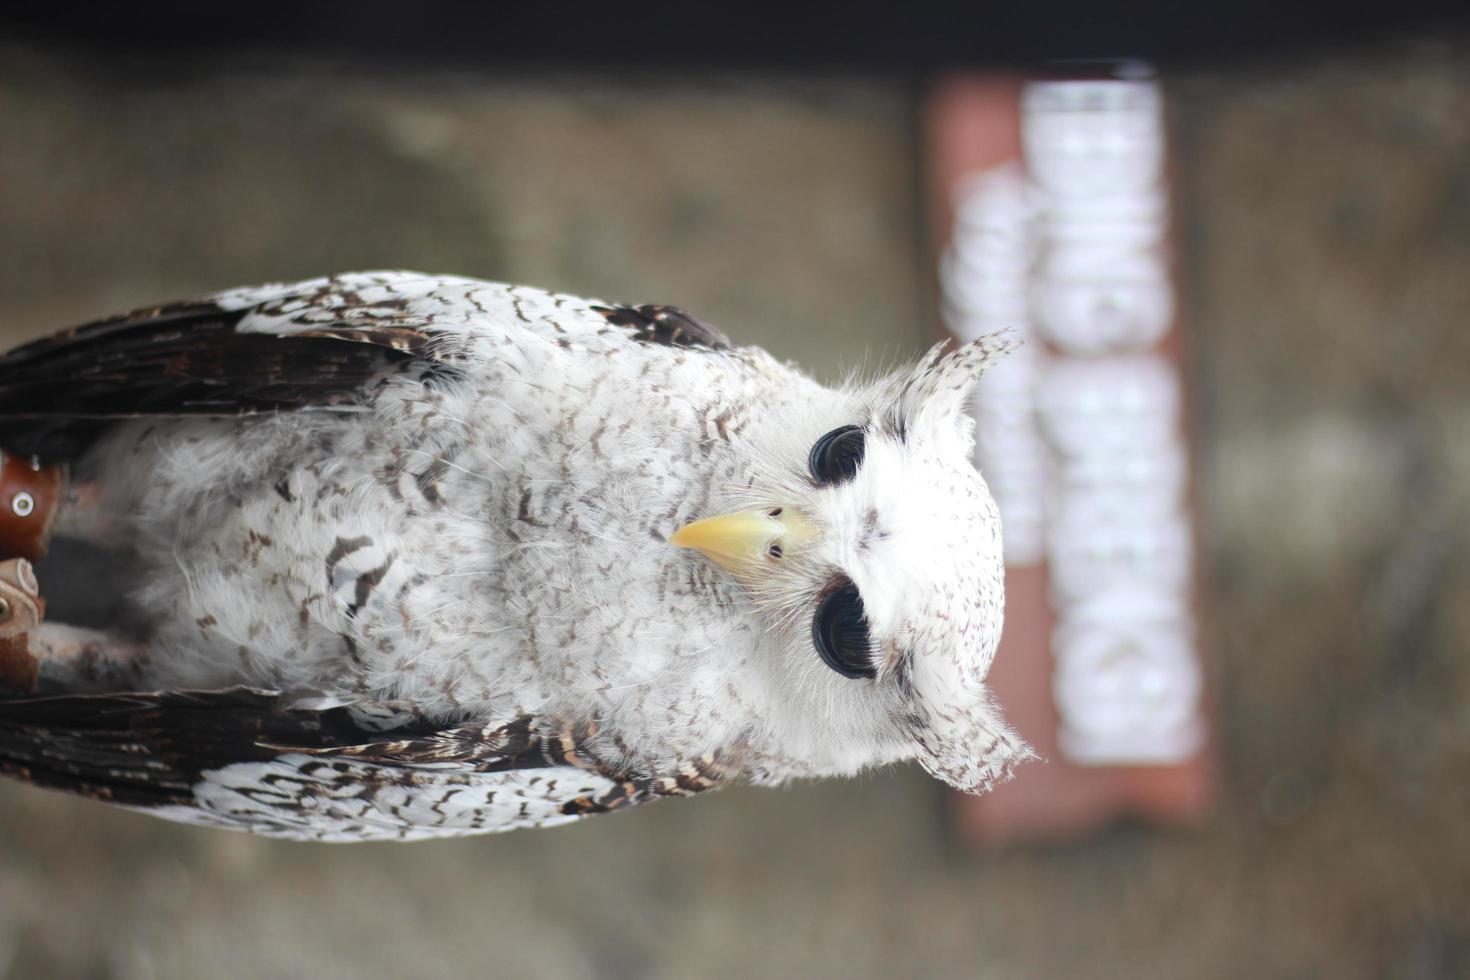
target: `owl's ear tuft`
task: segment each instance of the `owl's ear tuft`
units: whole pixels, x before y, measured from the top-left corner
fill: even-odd
[[[965,710],[952,710],[928,715],[924,729],[915,733],[919,749],[917,760],[924,769],[935,777],[964,792],[981,793],[1012,778],[1017,766],[1040,757],[1006,722],[987,694],[983,700]]]
[[[905,430],[922,417],[955,417],[962,413],[977,382],[989,367],[1021,343],[1009,330],[989,334],[967,343],[943,342],[934,346],[914,365],[894,373],[880,384],[881,396],[887,399],[898,430]]]

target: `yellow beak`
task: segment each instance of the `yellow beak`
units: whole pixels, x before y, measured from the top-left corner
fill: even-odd
[[[779,560],[799,549],[817,536],[816,529],[804,515],[790,508],[772,507],[738,512],[698,520],[678,530],[669,540],[674,546],[696,548],[717,565],[735,574],[750,574],[766,567],[765,563]]]

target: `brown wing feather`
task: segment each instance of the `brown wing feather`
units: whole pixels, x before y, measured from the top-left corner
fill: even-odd
[[[39,785],[134,806],[190,804],[201,773],[237,763],[268,761],[286,753],[349,757],[383,766],[457,765],[467,770],[487,772],[542,768],[563,764],[558,747],[535,734],[530,717],[497,727],[477,722],[453,727],[413,723],[381,731],[367,727],[346,707],[313,710],[296,706],[299,700],[275,692],[239,687],[222,690],[55,696],[0,700],[0,772]]]
[[[428,360],[451,372],[456,348],[435,325],[433,314],[415,312],[403,298],[365,297],[358,291],[367,286],[391,287],[394,275],[354,274],[274,289],[263,287],[256,305],[238,305],[238,294],[225,304],[212,298],[155,306],[77,327],[24,345],[0,357],[0,448],[59,462],[81,453],[104,427],[119,419],[158,416],[229,416],[350,404],[368,382],[388,368]],[[715,327],[673,306],[594,306],[610,323],[628,329],[633,340],[652,345],[719,351],[730,347],[729,339]],[[240,327],[257,312],[288,321],[292,328],[280,332]]]
[[[641,342],[673,347],[692,348],[720,351],[731,348],[731,340],[719,329],[677,307],[658,304],[647,304],[637,306],[591,307],[612,324],[628,328],[634,339]]]
[[[13,452],[34,453],[50,460],[72,457],[110,420],[148,416],[227,416],[352,403],[362,385],[395,363],[429,357],[434,333],[426,326],[332,323],[289,334],[242,332],[237,327],[251,309],[225,310],[210,301],[150,308],[79,327],[27,344],[0,357],[0,444]]]
[[[522,717],[502,726],[472,722],[444,728],[416,722],[380,730],[347,707],[307,709],[300,700],[275,692],[240,687],[222,690],[60,696],[0,701],[0,772],[42,786],[137,808],[191,808],[202,822],[297,839],[372,839],[467,833],[618,810],[662,797],[692,795],[717,787],[729,778],[728,760],[718,757],[688,759],[667,776],[612,768],[586,752],[586,741],[596,734],[590,725],[542,729],[532,717]],[[523,796],[512,783],[485,795],[459,818],[440,809],[482,774],[500,774],[527,771]],[[266,763],[253,771],[248,764],[233,782],[220,779],[239,763]],[[525,805],[538,799],[553,808],[528,818]]]

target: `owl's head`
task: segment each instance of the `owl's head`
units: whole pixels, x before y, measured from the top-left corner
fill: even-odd
[[[936,346],[919,364],[868,384],[774,408],[760,426],[750,484],[726,489],[731,512],[694,522],[675,533],[672,543],[698,549],[742,582],[764,619],[773,642],[771,717],[763,719],[770,737],[819,771],[852,771],[871,763],[914,757],[932,774],[961,789],[980,792],[1032,753],[1006,725],[984,682],[1003,626],[1003,566],[999,515],[984,481],[971,462],[974,424],[964,410],[968,395],[986,365],[1007,348],[995,337],[957,347]]]

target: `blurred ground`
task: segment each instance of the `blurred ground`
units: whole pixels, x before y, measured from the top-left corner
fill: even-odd
[[[1184,297],[1190,314],[1210,646],[1216,658],[1224,767],[1219,812],[1197,833],[1122,828],[1089,843],[976,858],[945,846],[938,786],[913,770],[773,791],[738,789],[549,831],[420,845],[299,846],[174,825],[7,783],[0,786],[0,977],[715,976],[1470,977],[1470,117],[1470,46],[1428,40],[1420,44],[1171,78]],[[676,303],[825,375],[918,351],[930,336],[910,90],[880,80],[703,79],[684,86],[588,78],[514,82],[265,60],[209,70],[73,61],[13,48],[0,52],[0,332],[6,343],[121,308],[247,282],[391,265],[517,280],[620,300]]]

